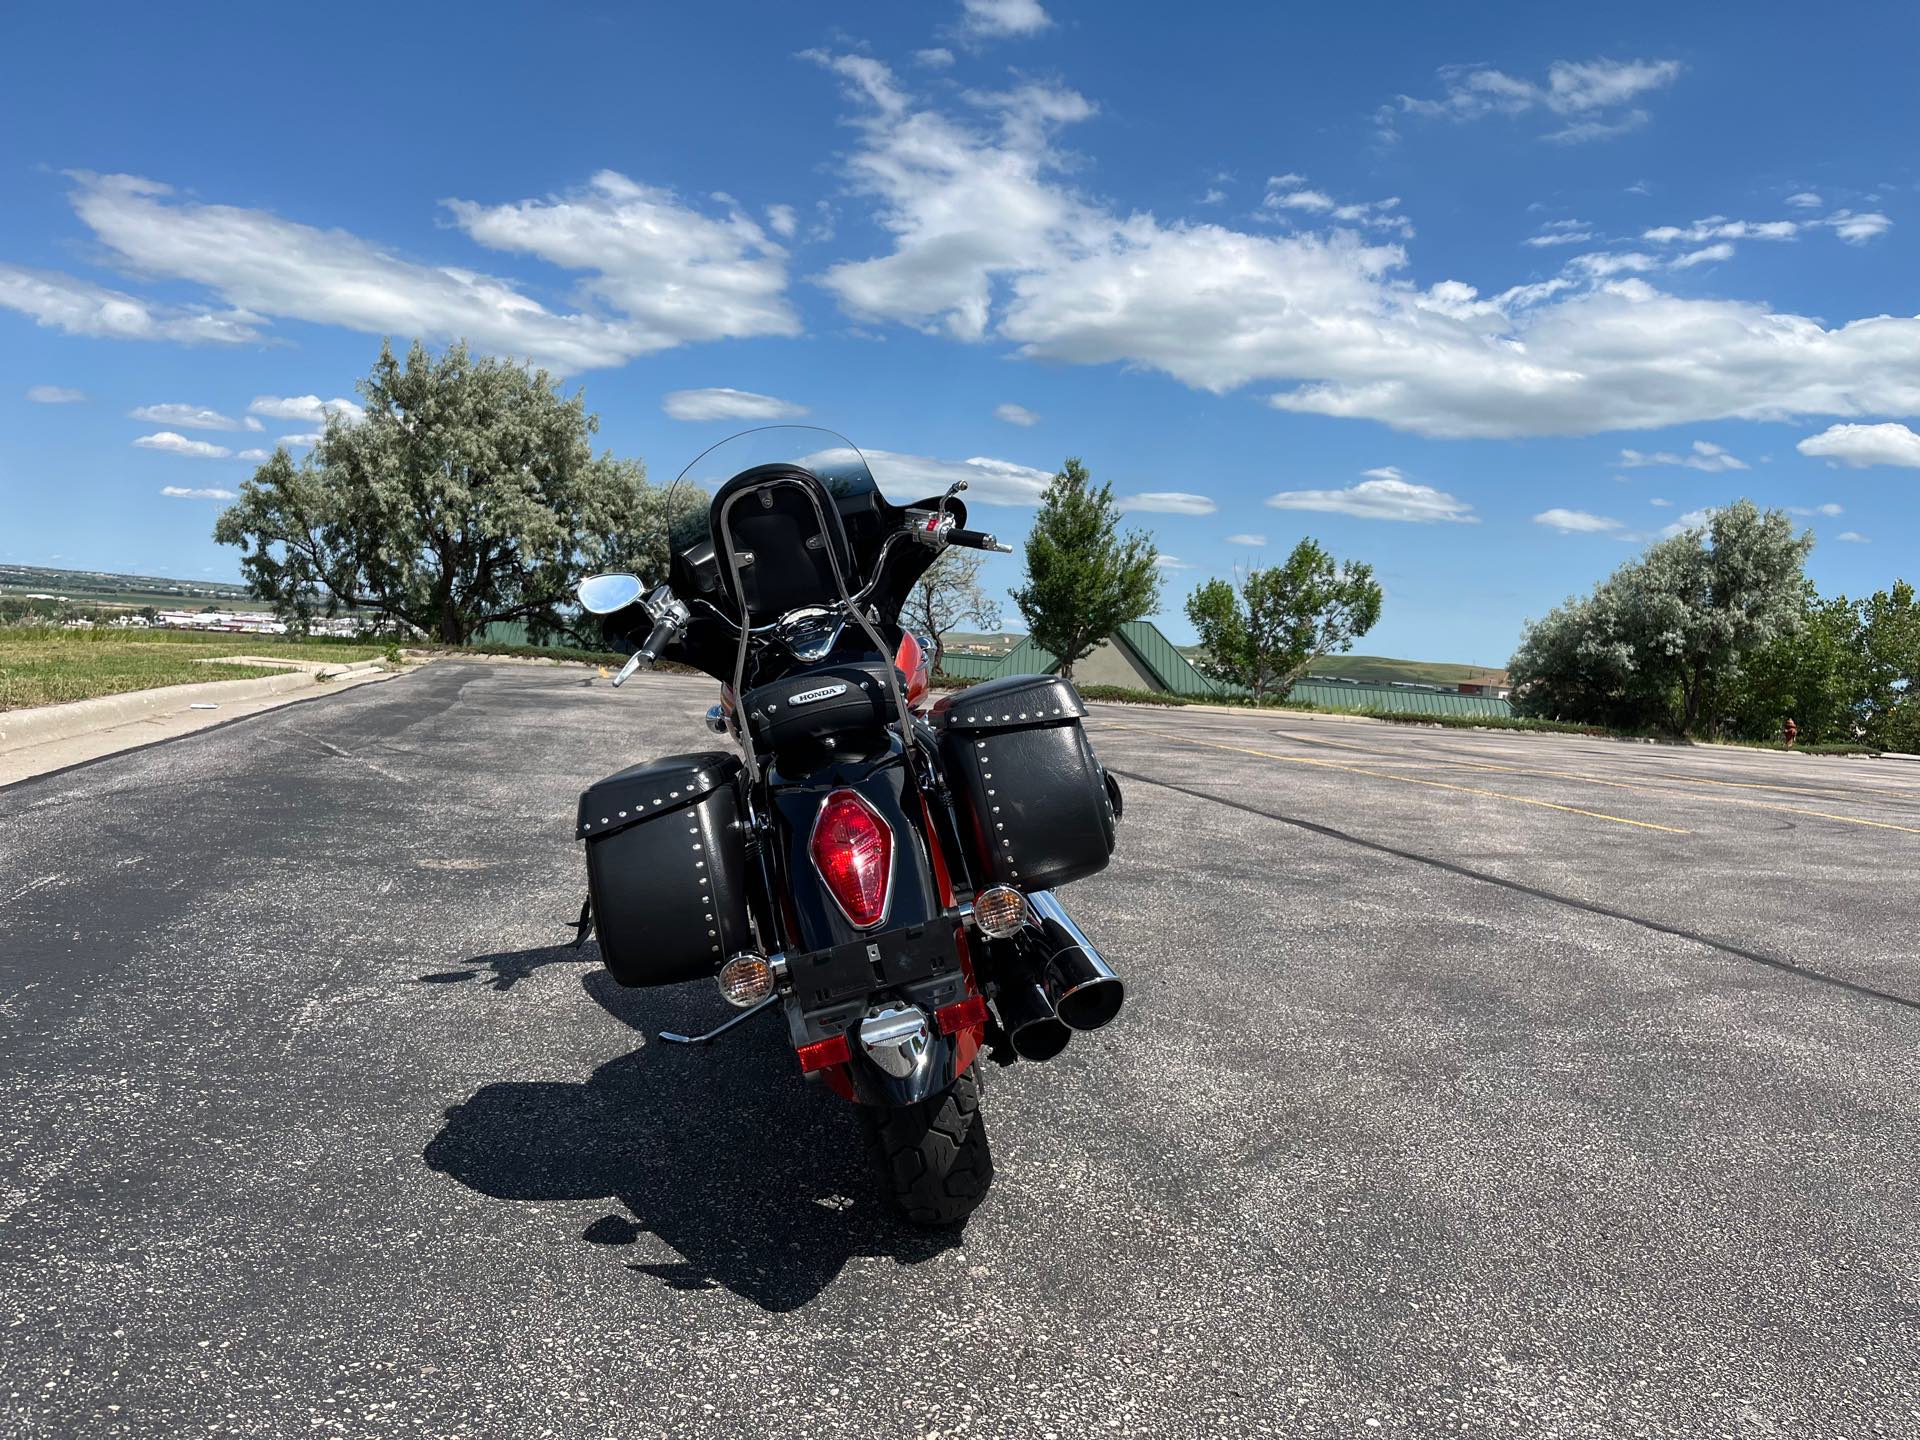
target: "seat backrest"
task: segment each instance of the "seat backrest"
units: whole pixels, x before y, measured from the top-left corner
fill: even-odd
[[[712,506],[713,541],[723,589],[749,627],[767,624],[797,608],[835,604],[841,598],[834,567],[851,590],[859,587],[845,530],[832,496],[810,472],[786,465],[768,465],[745,472],[721,487]]]

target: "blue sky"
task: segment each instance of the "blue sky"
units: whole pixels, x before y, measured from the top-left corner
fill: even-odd
[[[1702,7],[1154,6],[1057,0],[930,0],[926,3],[497,6],[280,8],[10,7],[0,35],[0,559],[233,579],[210,526],[260,449],[313,433],[391,333],[531,357],[584,386],[605,444],[667,478],[705,444],[768,415],[804,413],[887,458],[882,480],[970,472],[978,520],[1017,541],[1044,473],[1079,454],[1168,555],[1163,623],[1184,639],[1181,599],[1206,576],[1280,554],[1304,533],[1377,567],[1389,599],[1363,650],[1499,664],[1528,618],[1593,583],[1665,526],[1741,495],[1794,510],[1819,537],[1810,568],[1823,589],[1860,594],[1912,573],[1920,493],[1920,303],[1916,299],[1919,11],[1866,5],[1817,23],[1803,6],[1747,6],[1736,25]]]

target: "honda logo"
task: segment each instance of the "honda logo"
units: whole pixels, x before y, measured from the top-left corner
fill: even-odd
[[[798,693],[790,696],[787,703],[791,706],[803,705],[835,697],[846,693],[849,687],[844,683],[838,683]]]

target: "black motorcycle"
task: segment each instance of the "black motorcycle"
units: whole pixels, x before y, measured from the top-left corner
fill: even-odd
[[[898,618],[913,586],[948,545],[1007,552],[991,535],[965,527],[964,484],[904,506],[884,497],[861,453],[839,435],[809,427],[766,427],[713,446],[683,472],[665,499],[670,556],[666,581],[650,591],[633,575],[595,575],[579,585],[579,602],[634,654],[614,684],[665,657],[723,682],[706,724],[738,747],[663,757],[607,777],[581,795],[577,834],[586,846],[591,918],[607,968],[622,985],[653,986],[710,976],[741,1014],[703,1035],[661,1034],[664,1042],[701,1045],[774,1006],[783,1011],[801,1073],[857,1104],[876,1160],[907,1217],[932,1226],[962,1222],[987,1191],[994,1173],[979,1104],[979,1061],[1050,1060],[1080,1031],[1106,1026],[1122,1008],[1124,986],[1052,893],[1105,867],[1113,850],[1122,797],[1083,732],[1084,704],[1069,680],[1042,675],[1003,678],[936,698],[930,687],[932,642],[904,631]]]

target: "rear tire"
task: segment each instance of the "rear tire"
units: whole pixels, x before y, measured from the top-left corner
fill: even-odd
[[[911,1223],[932,1227],[962,1225],[987,1193],[993,1179],[993,1164],[980,1105],[980,1079],[977,1064],[963,1073],[947,1091],[913,1105],[899,1108],[859,1107],[869,1152],[896,1205]]]

